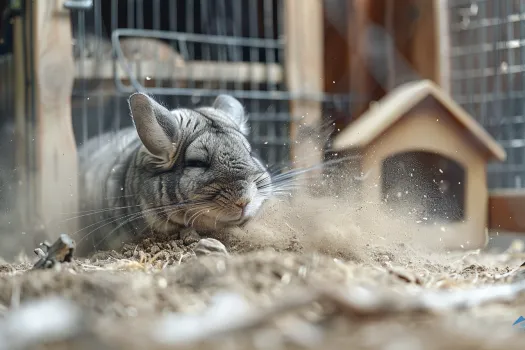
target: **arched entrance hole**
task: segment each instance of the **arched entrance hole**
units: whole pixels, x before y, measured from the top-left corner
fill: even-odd
[[[435,153],[423,151],[410,151],[393,155],[384,160],[382,166],[382,199],[390,208],[408,211],[410,216],[423,223],[448,222],[462,221],[465,216],[465,190],[466,186],[465,169],[457,162],[447,157]]]

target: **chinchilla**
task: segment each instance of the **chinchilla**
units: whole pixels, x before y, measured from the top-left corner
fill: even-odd
[[[150,232],[166,233],[196,238],[203,233],[226,227],[243,225],[258,214],[263,204],[272,194],[273,187],[270,173],[253,152],[248,138],[247,116],[241,103],[230,95],[219,95],[211,106],[189,109],[182,108],[169,110],[146,94],[134,93],[128,100],[134,126],[91,139],[79,149],[80,231],[76,238],[80,254],[97,249],[114,249],[133,236]]]

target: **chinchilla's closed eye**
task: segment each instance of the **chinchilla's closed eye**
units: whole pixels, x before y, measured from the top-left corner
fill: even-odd
[[[188,159],[185,161],[185,165],[186,167],[195,168],[208,168],[209,166],[210,165],[206,162],[202,160],[194,159]]]

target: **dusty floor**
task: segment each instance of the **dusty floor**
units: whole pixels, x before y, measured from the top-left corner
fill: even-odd
[[[0,262],[0,349],[49,347],[84,349],[154,349],[177,348],[222,349],[443,349],[521,349],[525,343],[525,333],[511,326],[520,315],[525,315],[524,274],[519,268],[525,258],[519,245],[501,254],[488,254],[476,250],[460,252],[425,250],[406,234],[387,235],[387,231],[397,232],[401,226],[391,222],[386,225],[355,229],[355,218],[326,211],[327,203],[316,202],[319,208],[266,211],[262,219],[245,229],[220,233],[215,237],[224,244],[230,255],[215,254],[195,256],[195,243],[188,246],[170,236],[151,236],[128,243],[119,251],[97,253],[89,259],[78,259],[46,271],[29,271],[36,258],[22,259],[17,263]],[[464,291],[487,287],[496,288],[483,293]],[[457,293],[433,295],[435,291]]]

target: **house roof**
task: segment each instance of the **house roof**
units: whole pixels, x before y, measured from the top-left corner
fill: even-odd
[[[354,122],[347,127],[334,139],[333,146],[334,150],[340,150],[366,147],[426,97],[431,96],[441,103],[460,124],[473,135],[492,157],[501,161],[505,160],[506,156],[505,150],[489,135],[485,129],[445,92],[430,80],[422,80],[401,85],[389,93]]]

